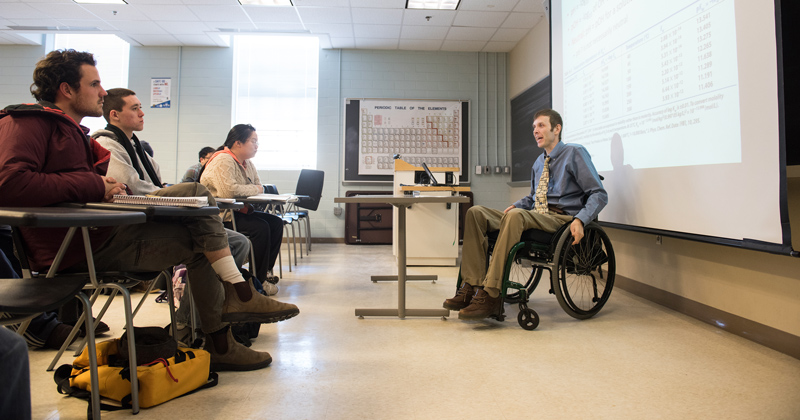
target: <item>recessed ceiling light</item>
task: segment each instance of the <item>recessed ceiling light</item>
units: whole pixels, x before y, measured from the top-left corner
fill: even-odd
[[[271,6],[293,6],[291,0],[239,0],[240,5],[250,5]]]
[[[406,9],[427,9],[450,10],[456,10],[461,0],[407,0]]]
[[[128,3],[124,0],[72,0],[75,2],[81,4],[126,4]]]

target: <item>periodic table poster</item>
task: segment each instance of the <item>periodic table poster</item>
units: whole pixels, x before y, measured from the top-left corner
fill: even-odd
[[[419,166],[424,162],[430,166],[462,168],[462,133],[463,114],[461,101],[405,100],[394,99],[366,99],[360,101],[359,128],[358,175],[393,175],[394,155],[398,153],[403,160],[413,165]]]

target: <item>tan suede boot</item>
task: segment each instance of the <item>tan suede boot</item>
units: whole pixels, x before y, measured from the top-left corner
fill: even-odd
[[[266,296],[262,295],[256,291],[251,283],[249,283],[252,293],[252,298],[246,302],[242,302],[239,298],[233,285],[227,282],[223,282],[225,293],[225,300],[222,307],[222,314],[221,318],[223,322],[249,322],[272,323],[282,321],[293,317],[299,314],[299,310],[296,305],[292,304],[283,303]]]
[[[210,369],[215,372],[224,371],[247,371],[259,369],[269,366],[272,360],[271,354],[264,352],[259,352],[251,349],[235,341],[232,335],[230,328],[227,329],[227,338],[228,350],[225,354],[220,354],[216,352],[212,338],[207,333],[205,342],[204,349],[210,353],[211,363]]]

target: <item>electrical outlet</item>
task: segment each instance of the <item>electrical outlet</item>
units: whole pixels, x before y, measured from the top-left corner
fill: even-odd
[[[475,167],[475,174],[477,175],[481,175],[482,173],[483,167],[479,165]]]
[[[484,173],[489,174],[493,173],[492,172],[491,166],[487,165],[485,166],[484,167]]]
[[[502,173],[502,167],[500,166],[495,166],[494,171],[497,175],[498,174]]]
[[[510,166],[505,166],[503,169],[505,174],[510,174],[511,169]]]
[[[656,244],[658,245],[662,245],[663,240],[661,235],[657,235],[656,238]]]
[[[342,212],[342,208],[337,206],[338,207],[334,207],[333,210],[335,216],[341,216]]]

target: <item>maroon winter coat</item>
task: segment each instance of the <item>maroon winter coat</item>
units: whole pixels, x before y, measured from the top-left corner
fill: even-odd
[[[4,207],[36,207],[68,202],[82,203],[103,201],[105,189],[101,175],[105,175],[108,165],[110,153],[87,135],[88,129],[80,125],[51,103],[12,105],[0,111],[0,205]],[[51,264],[67,229],[23,229],[22,233],[27,246],[33,269],[43,269]],[[65,268],[83,260],[82,240],[78,234],[73,241],[60,267]],[[95,250],[107,239],[111,228],[100,228],[89,232]]]

